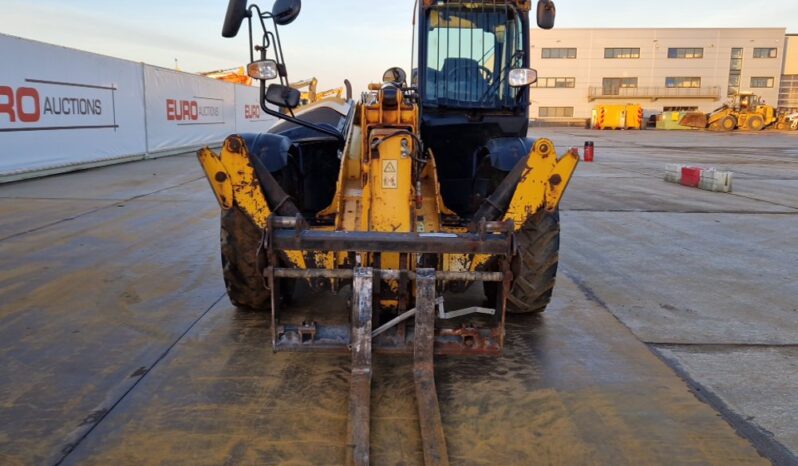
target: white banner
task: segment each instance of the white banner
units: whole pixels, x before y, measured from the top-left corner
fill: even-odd
[[[0,35],[0,71],[0,175],[23,171],[43,169],[145,153],[143,84],[140,64],[8,36]]]
[[[45,170],[50,173],[65,171],[118,159],[142,158],[147,154],[219,143],[230,134],[266,132],[277,120],[262,111],[259,102],[259,88],[236,85],[187,73],[174,71],[0,34],[0,62],[12,65],[0,66],[0,181],[30,177],[27,173]]]
[[[237,85],[235,89],[236,115],[236,133],[254,133],[265,132],[274,125],[277,119],[263,112],[259,104],[260,88]]]
[[[219,142],[236,131],[235,96],[234,85],[226,82],[210,79],[195,75],[144,65],[144,78],[146,90],[146,101],[147,135],[149,152],[196,146],[204,144]]]

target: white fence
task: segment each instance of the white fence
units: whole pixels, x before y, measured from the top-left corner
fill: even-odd
[[[204,145],[218,144],[230,133],[266,131],[275,121],[260,110],[257,88],[237,85],[198,76],[0,34],[0,62],[8,65],[0,67],[0,182],[46,174],[188,150]]]

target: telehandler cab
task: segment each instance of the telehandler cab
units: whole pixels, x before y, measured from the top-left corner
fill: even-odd
[[[299,108],[300,92],[290,87],[278,30],[300,14],[301,0],[277,0],[270,12],[242,0],[230,0],[222,36],[233,38],[246,18],[250,35],[250,76],[259,80],[262,111],[282,120],[264,133],[228,136],[219,155],[206,148],[197,154],[222,210],[221,239],[223,274],[231,302],[240,307],[271,311],[272,344],[275,351],[352,351],[352,365],[347,448],[349,464],[369,464],[369,415],[372,351],[412,353],[425,463],[448,464],[433,375],[433,354],[499,355],[504,345],[506,312],[539,313],[549,304],[557,270],[559,242],[558,205],[579,160],[573,150],[558,157],[551,140],[527,138],[530,86],[538,78],[530,65],[529,0],[419,0],[417,6],[418,62],[409,85],[404,69],[392,68],[358,100],[329,98]],[[335,324],[336,309],[317,310],[316,315],[330,316],[329,321],[289,318],[290,297],[298,280],[315,290],[351,290],[349,323]],[[442,293],[463,291],[475,282],[483,282],[486,301],[464,309],[445,311]],[[537,2],[537,23],[542,28],[553,28],[555,8],[551,0]],[[263,30],[256,44],[253,23]]]

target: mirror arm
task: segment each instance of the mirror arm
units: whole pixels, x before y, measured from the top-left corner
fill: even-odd
[[[254,47],[253,38],[252,17],[252,13],[250,10],[250,15],[248,19],[249,44],[250,63],[254,62]],[[253,7],[257,8],[257,6],[253,5],[249,7],[252,9]]]
[[[266,104],[265,95],[265,82],[261,81],[260,102],[262,110],[266,113],[277,118],[291,122],[309,129],[311,129],[336,138],[342,147],[345,145],[345,136],[338,131],[316,125],[299,119],[293,116],[293,111],[291,116],[269,109]]]
[[[281,84],[288,86],[289,84],[287,77],[287,71],[286,67],[282,58],[282,51],[280,47],[276,45],[275,50],[275,60],[278,64],[279,75]],[[268,39],[269,44],[279,44],[279,39],[275,37],[272,32],[267,32],[266,35]]]
[[[276,22],[276,18],[270,15],[273,22],[274,29],[273,33],[269,32],[270,35],[275,46],[275,57],[278,64],[282,65],[282,69],[286,71],[280,75],[280,79],[282,84],[288,86],[290,82],[288,78],[282,46],[279,32],[279,28]]]

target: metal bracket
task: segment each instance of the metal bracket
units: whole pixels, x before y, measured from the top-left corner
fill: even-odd
[[[438,308],[437,318],[445,320],[451,319],[477,313],[489,315],[496,315],[496,309],[473,306],[452,311],[446,312],[444,306],[444,296],[439,296],[435,299],[434,304]],[[376,329],[371,333],[371,337],[374,338],[402,322],[417,314],[417,308],[412,308],[389,321]]]
[[[489,315],[496,315],[496,309],[474,306],[460,309],[448,312],[445,311],[443,297],[441,296],[435,300],[438,310],[437,318],[445,320],[464,316],[477,313]]]

